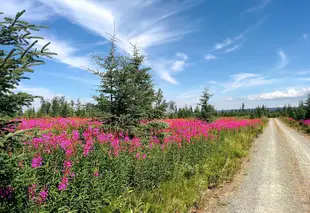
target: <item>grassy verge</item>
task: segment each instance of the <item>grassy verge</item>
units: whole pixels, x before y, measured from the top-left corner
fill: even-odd
[[[263,126],[255,129],[251,128],[245,128],[241,131],[223,132],[221,137],[218,139],[210,142],[209,152],[204,153],[203,160],[199,163],[192,167],[185,165],[180,165],[172,180],[166,181],[161,184],[159,188],[153,190],[136,192],[131,194],[125,202],[126,206],[125,209],[129,209],[135,212],[187,212],[192,206],[201,207],[201,193],[208,188],[216,187],[225,180],[231,180],[240,168],[243,157],[247,156],[249,150],[254,140],[263,130]]]
[[[304,121],[298,121],[293,119],[293,118],[286,117],[282,117],[279,119],[289,126],[301,132],[308,134],[310,134],[310,125],[305,124]]]

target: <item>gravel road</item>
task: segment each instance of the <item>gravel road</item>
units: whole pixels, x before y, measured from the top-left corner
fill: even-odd
[[[278,119],[271,119],[263,134],[259,137],[255,143],[249,166],[246,170],[246,174],[241,183],[234,192],[217,203],[217,207],[209,212],[223,213],[227,212],[234,213],[310,213],[310,142],[309,138],[288,127]]]

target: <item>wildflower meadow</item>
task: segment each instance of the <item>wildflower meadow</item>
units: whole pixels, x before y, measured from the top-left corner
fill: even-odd
[[[126,212],[130,210],[148,212],[169,212],[175,210],[183,211],[193,205],[199,198],[199,190],[216,185],[233,174],[238,166],[238,159],[245,155],[254,137],[262,130],[263,122],[259,119],[241,119],[237,120],[233,118],[219,119],[212,123],[208,123],[199,120],[173,119],[161,120],[163,127],[151,129],[147,128],[147,133],[142,134],[138,132],[136,136],[130,136],[125,132],[106,132],[100,127],[101,123],[92,119],[76,118],[41,118],[37,119],[21,119],[19,124],[8,129],[12,134],[22,132],[23,143],[20,147],[6,150],[15,158],[8,159],[11,172],[6,179],[2,179],[1,198],[1,211],[54,212]],[[151,126],[158,121],[150,121],[141,125],[145,127]]]

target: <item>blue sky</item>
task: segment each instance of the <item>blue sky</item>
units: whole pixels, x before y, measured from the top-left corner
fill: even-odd
[[[29,75],[32,79],[23,81],[18,90],[50,98],[56,95],[64,95],[70,99],[86,101],[91,101],[100,79],[85,71],[85,67],[95,68],[91,58],[93,53],[105,56],[109,46],[107,41],[115,23],[118,41],[118,51],[124,54],[130,54],[130,42],[137,44],[146,56],[146,64],[151,66],[156,88],[162,88],[166,99],[173,100],[180,106],[196,104],[203,88],[208,87],[213,95],[211,102],[218,109],[240,108],[243,101],[248,108],[263,104],[273,108],[287,104],[296,105],[310,93],[310,48],[309,44],[310,26],[310,2],[304,1],[282,0],[143,0],[47,0],[0,0],[1,10],[7,16],[14,16],[16,12],[26,9],[25,20],[51,27],[38,33],[46,38],[38,44],[42,45],[48,41],[53,42],[49,49],[59,54],[51,60],[46,60],[46,65],[36,67],[34,73]]]

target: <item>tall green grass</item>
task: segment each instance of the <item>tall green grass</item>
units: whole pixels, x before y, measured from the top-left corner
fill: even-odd
[[[123,201],[124,205],[123,209],[119,212],[126,212],[129,210],[132,212],[160,212],[164,213],[171,212],[186,212],[193,207],[200,207],[202,204],[202,192],[207,189],[216,187],[224,181],[231,180],[240,168],[243,157],[247,156],[254,139],[263,131],[263,126],[255,129],[251,128],[245,128],[241,131],[223,131],[219,139],[208,142],[208,148],[201,152],[197,152],[201,160],[194,164],[191,164],[187,161],[179,162],[176,167],[172,176],[172,179],[162,182],[158,188],[151,190],[144,190],[133,192]],[[203,140],[196,143],[206,144]],[[191,156],[195,153],[188,154]]]

